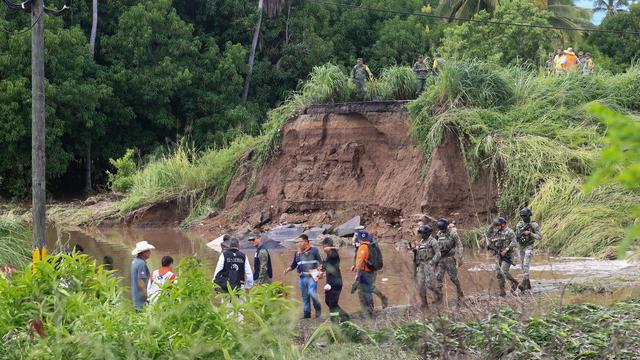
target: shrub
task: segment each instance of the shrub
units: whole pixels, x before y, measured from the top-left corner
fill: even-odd
[[[112,174],[110,171],[106,171],[108,178],[108,183],[110,190],[118,192],[128,192],[133,185],[134,181],[133,176],[135,175],[137,168],[133,157],[136,152],[132,149],[127,149],[124,155],[120,158],[115,160],[111,158],[109,160],[110,164],[115,168],[116,172]]]

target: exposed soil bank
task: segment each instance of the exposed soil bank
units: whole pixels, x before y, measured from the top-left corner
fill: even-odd
[[[405,233],[413,229],[420,213],[433,218],[445,216],[462,227],[481,225],[495,208],[495,201],[498,195],[492,179],[484,173],[476,182],[471,180],[465,166],[456,135],[451,131],[446,133],[443,143],[435,149],[428,170],[418,147],[409,134],[409,115],[402,102],[373,102],[310,107],[302,114],[283,125],[280,154],[257,171],[251,169],[249,159],[237,170],[224,202],[224,211],[196,226],[198,233],[216,235],[231,224],[246,228],[279,223],[305,223],[309,226],[319,226],[325,223],[337,224],[359,214],[364,224],[375,232],[379,238],[397,240]],[[412,219],[403,227],[405,219]]]

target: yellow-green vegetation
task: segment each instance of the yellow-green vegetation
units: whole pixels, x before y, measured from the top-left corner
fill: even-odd
[[[605,126],[588,111],[591,104],[603,104],[628,114],[630,121],[638,121],[635,115],[640,108],[637,98],[640,80],[640,67],[632,67],[626,73],[615,75],[597,73],[586,76],[579,74],[546,77],[522,68],[501,68],[481,61],[450,63],[431,87],[414,103],[409,106],[412,116],[412,134],[422,148],[425,159],[429,160],[432,150],[441,143],[444,131],[451,130],[457,134],[467,167],[472,175],[476,176],[482,171],[491,173],[497,180],[500,192],[498,207],[503,215],[513,215],[521,206],[530,205],[544,229],[544,237],[538,246],[553,253],[577,256],[606,255],[625,238],[624,228],[637,221],[637,215],[632,215],[629,208],[640,201],[640,195],[616,186],[597,188],[587,195],[580,190],[587,176],[591,174],[604,143]]]
[[[0,215],[0,264],[9,264],[22,269],[31,259],[31,229],[26,220],[11,212],[4,214]]]
[[[57,255],[38,265],[36,273],[29,268],[14,275],[12,280],[0,279],[0,332],[1,336],[0,359],[44,358],[48,359],[301,359],[300,351],[293,342],[294,317],[292,302],[286,296],[287,289],[278,284],[256,287],[242,304],[237,297],[224,294],[214,294],[214,286],[196,259],[183,260],[178,269],[179,281],[161,294],[157,304],[149,306],[139,314],[134,312],[128,301],[128,296],[120,285],[121,280],[98,266],[86,256]],[[38,319],[44,324],[45,337],[41,339],[35,334],[36,340],[29,339],[29,326]]]
[[[414,321],[378,329],[363,328],[347,323],[329,328],[320,329],[332,343],[328,345],[332,353],[347,355],[361,349],[364,354],[374,354],[371,349],[377,349],[378,358],[393,359],[390,353],[395,352],[402,358],[439,359],[448,358],[489,359],[521,358],[526,359],[585,359],[589,358],[634,359],[640,351],[640,335],[636,329],[640,316],[640,299],[634,298],[607,307],[587,304],[561,306],[542,316],[526,317],[508,307],[501,307],[497,313],[471,322],[461,322],[442,316],[424,321]],[[317,351],[316,356],[325,352]],[[336,360],[342,357],[333,356]]]

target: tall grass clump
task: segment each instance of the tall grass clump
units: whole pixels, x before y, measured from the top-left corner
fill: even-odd
[[[355,90],[355,86],[351,81],[348,75],[339,66],[332,64],[325,64],[323,65],[314,67],[307,81],[303,83],[301,90],[302,96],[312,104],[341,102],[350,100]]]
[[[590,105],[595,103],[608,105],[619,111],[633,113],[633,103],[627,95],[639,85],[630,79],[637,75],[635,67],[622,75],[596,74],[585,76],[578,74],[560,77],[543,77],[518,67],[494,70],[495,78],[505,82],[505,90],[491,92],[505,95],[503,102],[486,102],[487,97],[480,93],[469,99],[467,94],[474,94],[464,89],[477,75],[467,77],[468,71],[450,70],[451,74],[437,78],[434,86],[408,107],[411,113],[411,133],[423,151],[424,158],[429,162],[432,150],[441,143],[445,132],[450,131],[458,137],[467,168],[474,179],[480,174],[487,174],[497,181],[499,187],[498,210],[503,215],[516,215],[519,208],[529,205],[542,221],[546,234],[540,245],[550,251],[567,255],[604,255],[624,238],[624,227],[638,220],[624,213],[610,223],[590,212],[596,210],[613,217],[616,211],[627,211],[626,205],[637,202],[637,196],[618,187],[606,188],[609,199],[616,199],[622,207],[611,205],[607,197],[595,193],[589,196],[580,193],[580,186],[594,170],[595,162],[603,146],[606,127],[589,112]],[[473,61],[470,65],[456,65],[467,69],[484,69],[486,65]],[[598,226],[585,226],[591,217]]]
[[[450,107],[463,106],[488,108],[509,106],[514,98],[513,86],[496,66],[479,61],[463,62],[450,62],[439,75],[433,89],[426,92],[424,96],[432,97],[435,103]]]
[[[0,279],[0,335],[4,344],[0,349],[0,358],[120,359],[296,359],[301,357],[293,342],[293,326],[292,305],[285,295],[287,289],[277,284],[257,288],[248,295],[240,294],[236,297],[214,293],[213,285],[196,259],[184,259],[178,267],[179,281],[164,291],[157,304],[151,305],[139,314],[134,312],[119,284],[120,280],[85,256],[58,255],[45,263],[39,263],[36,273],[29,269],[16,273],[11,281]],[[30,325],[39,319],[44,324],[45,338],[40,338],[36,333],[34,341],[29,334]]]
[[[28,223],[23,219],[11,212],[0,215],[0,265],[5,264],[10,264],[20,269],[25,267],[30,260],[31,256],[31,229]]]
[[[416,98],[417,88],[417,78],[415,73],[411,68],[398,66],[392,66],[383,70],[379,79],[377,82],[377,92],[379,97],[384,100],[407,100]]]

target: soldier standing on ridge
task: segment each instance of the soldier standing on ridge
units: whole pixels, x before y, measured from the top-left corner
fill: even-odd
[[[417,94],[418,96],[424,91],[427,75],[428,68],[424,60],[423,55],[420,55],[417,62],[414,64],[412,69],[416,74],[418,82]]]
[[[436,289],[436,302],[441,302],[442,298],[442,290],[445,272],[449,274],[449,277],[456,287],[457,295],[459,301],[463,299],[464,295],[457,274],[457,268],[463,266],[463,246],[455,228],[456,227],[449,227],[449,223],[447,219],[441,218],[435,223],[438,230],[436,237],[440,248],[441,256],[437,266],[436,281],[435,287]]]
[[[523,291],[531,289],[529,277],[529,271],[533,253],[533,247],[535,241],[541,240],[540,228],[538,223],[534,221],[531,221],[532,212],[528,207],[524,207],[520,212],[521,220],[516,226],[515,235],[519,248],[519,252],[523,277],[521,284],[519,285],[519,289]]]
[[[500,289],[500,296],[506,296],[505,285],[505,276],[512,284],[511,291],[514,293],[518,286],[517,280],[511,275],[509,271],[512,264],[512,254],[513,250],[516,246],[516,237],[514,232],[507,225],[506,220],[502,217],[497,217],[493,225],[487,230],[487,248],[493,252],[497,259],[497,277]]]
[[[427,289],[429,289],[436,294],[436,299],[442,296],[436,292],[433,282],[435,278],[435,269],[440,259],[441,255],[439,242],[431,235],[433,229],[428,225],[421,225],[418,230],[421,240],[414,252],[414,257],[416,264],[416,280],[423,310],[428,308]]]
[[[357,64],[351,69],[351,78],[357,87],[358,97],[365,101],[367,93],[367,88],[366,84],[367,78],[373,78],[373,75],[367,65],[364,63],[362,58],[357,58]]]

